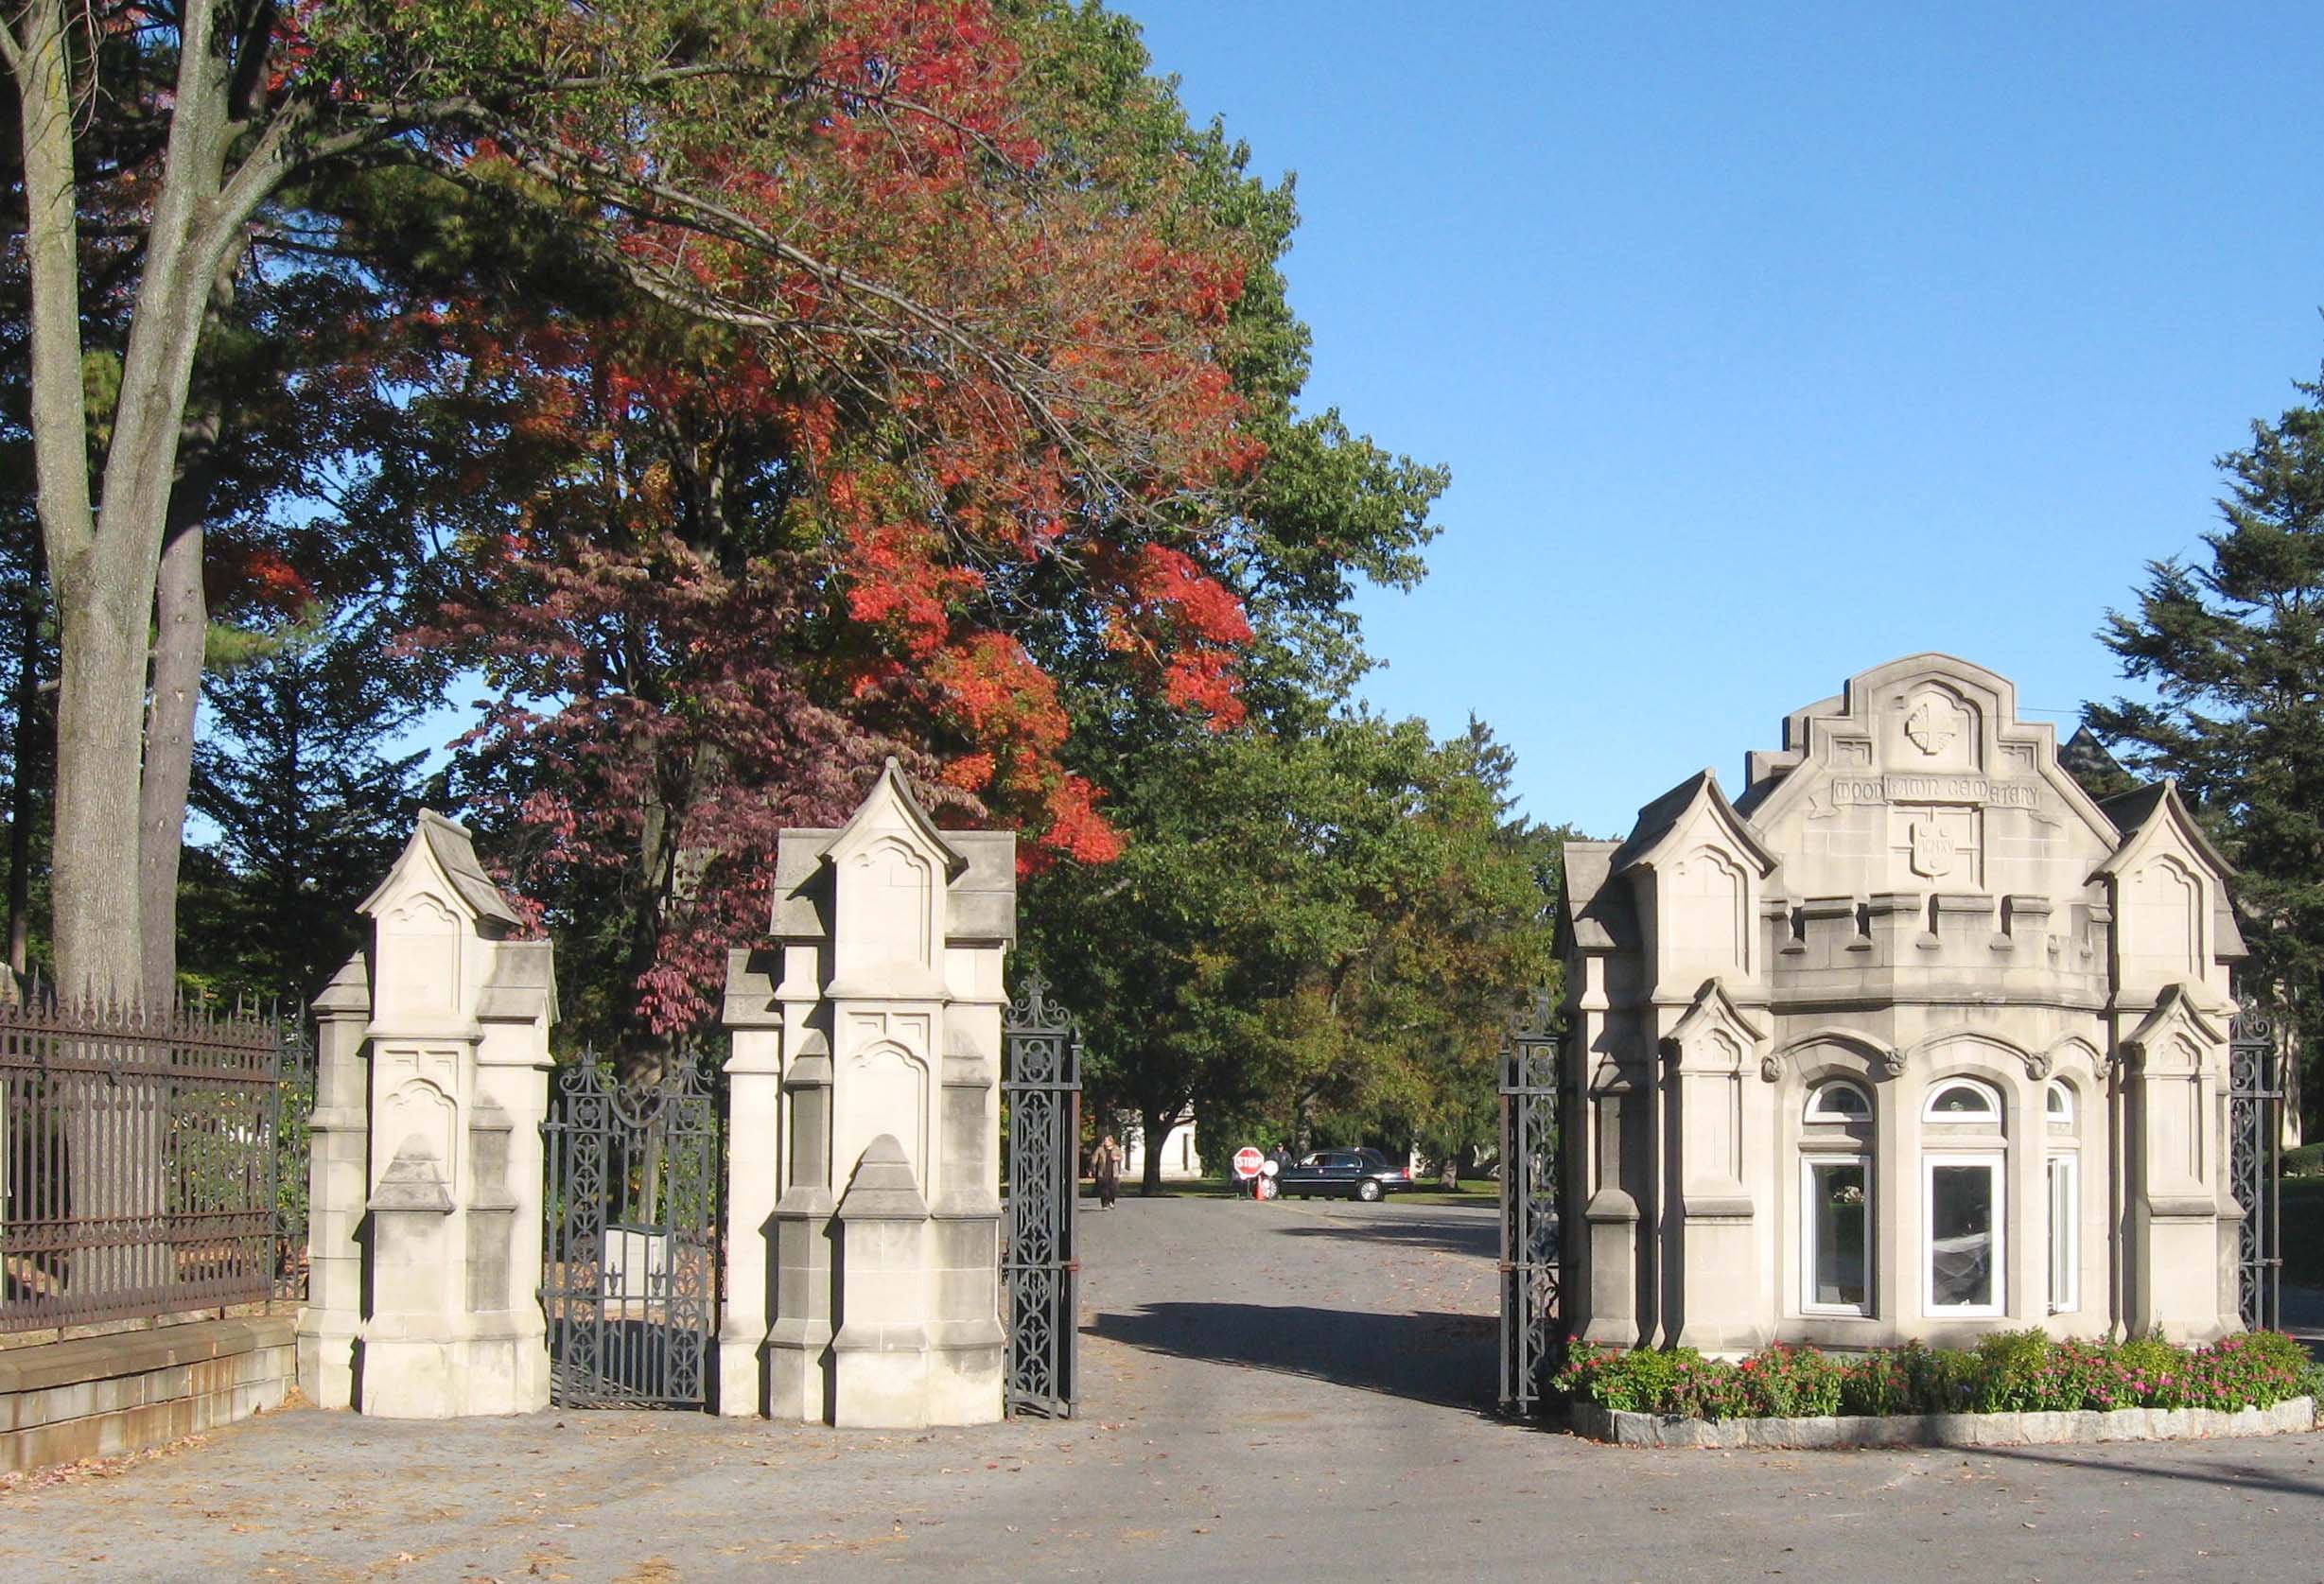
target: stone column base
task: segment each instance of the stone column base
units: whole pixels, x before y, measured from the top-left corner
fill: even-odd
[[[358,1409],[374,1417],[422,1419],[510,1415],[537,1411],[549,1405],[547,1355],[539,1338],[505,1334],[498,1336],[431,1337],[362,1337],[355,1344],[356,1374],[360,1384]]]
[[[353,1315],[304,1307],[298,1316],[295,1343],[297,1386],[316,1407],[347,1409],[355,1404],[355,1347],[361,1324]]]

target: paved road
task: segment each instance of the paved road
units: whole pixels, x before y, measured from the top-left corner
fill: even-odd
[[[771,1576],[840,1579],[1251,1578],[1865,1579],[2317,1579],[2324,1576],[2324,1441],[2316,1437],[2072,1452],[1780,1453],[1617,1451],[1491,1421],[1479,1409],[1494,1388],[1492,1219],[1476,1210],[1140,1200],[1086,1219],[1085,1416],[1068,1423],[883,1436],[664,1415],[577,1413],[446,1425],[399,1424],[302,1410],[271,1417],[112,1475],[0,1495],[0,1579],[619,1580],[633,1584]]]

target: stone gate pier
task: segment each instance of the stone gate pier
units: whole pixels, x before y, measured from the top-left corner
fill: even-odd
[[[411,839],[381,885],[360,905],[374,926],[371,948],[351,959],[313,1005],[319,1032],[316,1104],[311,1122],[309,1292],[297,1340],[301,1385],[318,1404],[396,1418],[430,1419],[522,1412],[548,1406],[550,1375],[540,1301],[542,1135],[555,1002],[550,943],[510,938],[518,917],[481,868],[464,827],[425,811]]]
[[[1004,1416],[1005,1339],[999,1317],[999,1148],[1004,954],[1015,940],[1015,850],[1011,833],[939,831],[919,808],[892,758],[862,806],[840,829],[788,829],[779,837],[770,944],[731,954],[724,1020],[731,1032],[726,1297],[719,1346],[722,1412],[847,1426],[901,1427],[994,1422]]]

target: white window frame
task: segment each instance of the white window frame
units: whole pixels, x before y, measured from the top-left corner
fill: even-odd
[[[1875,1261],[1877,1224],[1874,1217],[1875,1187],[1870,1152],[1826,1151],[1804,1151],[1801,1158],[1799,1245],[1801,1260],[1800,1291],[1801,1314],[1809,1315],[1869,1318],[1875,1314],[1877,1266]],[[1861,1305],[1834,1304],[1816,1301],[1814,1295],[1817,1259],[1815,1168],[1820,1165],[1852,1165],[1859,1167],[1864,1183],[1865,1297]]]
[[[2071,1088],[2061,1080],[2053,1079],[2045,1086],[2043,1117],[2047,1123],[2070,1124],[2074,1122],[2074,1097]],[[2053,1107],[2052,1103],[2054,1099],[2058,1104]]]
[[[2006,1232],[2008,1210],[2006,1153],[2001,1151],[1925,1152],[1923,1158],[1922,1276],[1924,1317],[1932,1318],[1981,1318],[2001,1316],[2007,1313]],[[1991,1184],[1991,1300],[1983,1304],[1940,1305],[1934,1300],[1934,1172],[1940,1168],[1982,1167],[1988,1172]]]
[[[1923,1122],[1950,1125],[1969,1126],[1986,1122],[1999,1128],[2003,1121],[2002,1097],[1993,1086],[1981,1080],[1966,1077],[1953,1077],[1940,1081],[1931,1087],[1924,1103],[1922,1117]],[[1935,1107],[1938,1101],[1953,1089],[1967,1089],[1981,1096],[1989,1108],[1983,1112],[1938,1112]]]
[[[1873,1120],[1871,1097],[1861,1085],[1843,1077],[1821,1081],[1810,1090],[1803,1115],[1805,1122],[1869,1124]],[[1861,1112],[1843,1112],[1823,1108],[1822,1102],[1826,1095],[1843,1088],[1856,1095],[1863,1103],[1864,1108]]]
[[[2080,1157],[2076,1151],[2058,1151],[2048,1154],[2045,1160],[2044,1199],[2048,1239],[2048,1310],[2052,1314],[2079,1313],[2080,1210]],[[2061,1173],[2066,1186],[2063,1227],[2058,1224],[2056,1182]],[[2063,1272],[2062,1297],[2058,1276]]]

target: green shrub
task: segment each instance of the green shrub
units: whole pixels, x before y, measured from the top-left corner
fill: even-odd
[[[2303,1145],[2284,1153],[2281,1158],[2282,1175],[2293,1177],[2307,1177],[2324,1175],[2324,1141]]]
[[[2320,1408],[2324,1408],[2324,1364],[2311,1363],[2304,1366],[2296,1381],[2294,1396],[2309,1396]]]
[[[1983,1337],[1974,1352],[1930,1349],[1919,1343],[1842,1360],[1806,1347],[1776,1344],[1738,1363],[1705,1359],[1693,1349],[1620,1350],[1577,1344],[1555,1384],[1568,1394],[1613,1409],[1713,1419],[1770,1417],[2103,1410],[2124,1407],[2231,1409],[2270,1405],[2305,1393],[2324,1401],[2324,1366],[2310,1363],[2300,1343],[2279,1332],[2250,1332],[2193,1351],[2152,1337],[2121,1343],[2052,1340],[2036,1329]]]
[[[2035,1412],[2051,1406],[2053,1341],[2040,1329],[1994,1333],[1982,1339],[1975,1349],[1979,1375],[1972,1402],[1977,1412]]]
[[[1842,1365],[1812,1348],[1796,1348],[1777,1343],[1734,1366],[1751,1417],[1824,1417],[1839,1412],[1844,1373]]]
[[[2131,1405],[2175,1409],[2189,1405],[2193,1360],[2189,1351],[2151,1335],[2123,1342],[2115,1351],[2115,1359],[2123,1373]]]
[[[1910,1411],[1912,1390],[1909,1354],[1924,1350],[1916,1341],[1904,1349],[1886,1349],[1861,1355],[1843,1366],[1840,1412],[1848,1415],[1885,1417]]]
[[[2269,1405],[2299,1394],[2300,1377],[2310,1364],[2305,1348],[2292,1337],[2274,1332],[2262,1331],[2229,1336],[2192,1355],[2185,1396],[2189,1406],[2225,1410]]]
[[[1621,1412],[1672,1413],[1673,1388],[1683,1368],[1705,1363],[1693,1349],[1666,1351],[1649,1349],[1619,1350],[1590,1343],[1576,1344],[1569,1353],[1565,1368],[1552,1381],[1557,1389]]]
[[[1903,1354],[1907,1384],[1907,1412],[1920,1414],[1973,1412],[1982,1389],[1983,1370],[1976,1355],[1957,1349],[1913,1349]]]
[[[1709,1419],[1758,1417],[1760,1413],[1737,1365],[1723,1361],[1706,1360],[1689,1349],[1679,1366],[1666,1411],[1686,1417]]]

